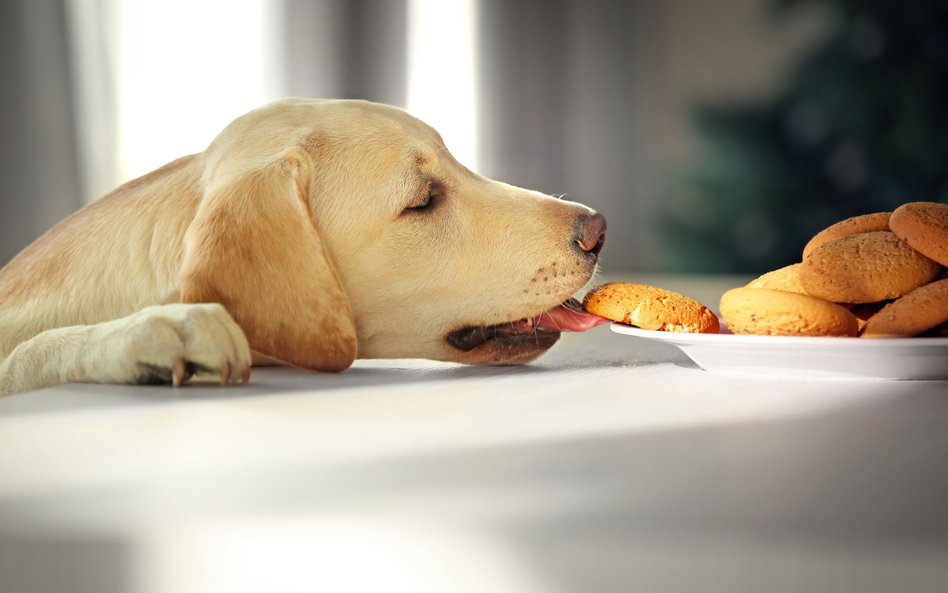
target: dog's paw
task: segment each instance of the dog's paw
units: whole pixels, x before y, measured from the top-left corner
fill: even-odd
[[[94,326],[89,344],[83,356],[84,381],[92,382],[181,385],[196,374],[209,373],[220,377],[221,384],[248,381],[252,361],[250,347],[241,329],[222,306],[217,304],[171,304],[145,308],[129,316]]]

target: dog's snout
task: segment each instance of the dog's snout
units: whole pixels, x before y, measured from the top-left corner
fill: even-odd
[[[601,250],[604,242],[606,230],[606,219],[598,213],[581,216],[578,221],[575,239],[577,244],[582,251],[593,256],[597,256]]]

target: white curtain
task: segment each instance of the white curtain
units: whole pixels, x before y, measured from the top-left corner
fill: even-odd
[[[86,174],[83,190],[85,202],[96,199],[120,183],[143,174],[185,154],[202,151],[221,128],[238,115],[283,94],[283,28],[281,3],[267,0],[164,0],[160,3],[141,0],[67,0],[73,37],[72,54],[77,83],[76,122],[80,140],[83,170]]]

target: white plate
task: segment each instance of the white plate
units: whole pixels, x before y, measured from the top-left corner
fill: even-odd
[[[839,337],[795,337],[722,334],[694,334],[645,330],[613,322],[610,328],[616,333],[673,344],[679,348],[700,367],[708,371],[729,374],[751,376],[857,379],[948,379],[948,337],[867,339]]]

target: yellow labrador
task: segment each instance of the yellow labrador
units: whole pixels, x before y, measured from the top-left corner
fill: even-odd
[[[275,360],[307,369],[341,372],[357,358],[420,357],[469,363],[520,363],[532,360],[556,342],[562,330],[582,331],[602,321],[564,301],[590,281],[605,234],[605,219],[589,208],[480,177],[453,160],[436,131],[397,108],[367,102],[288,99],[259,108],[233,121],[203,153],[185,157],[126,184],[58,224],[0,270],[0,395],[68,382],[137,383],[183,383],[195,372],[216,373],[223,383],[247,381],[252,361]]]

